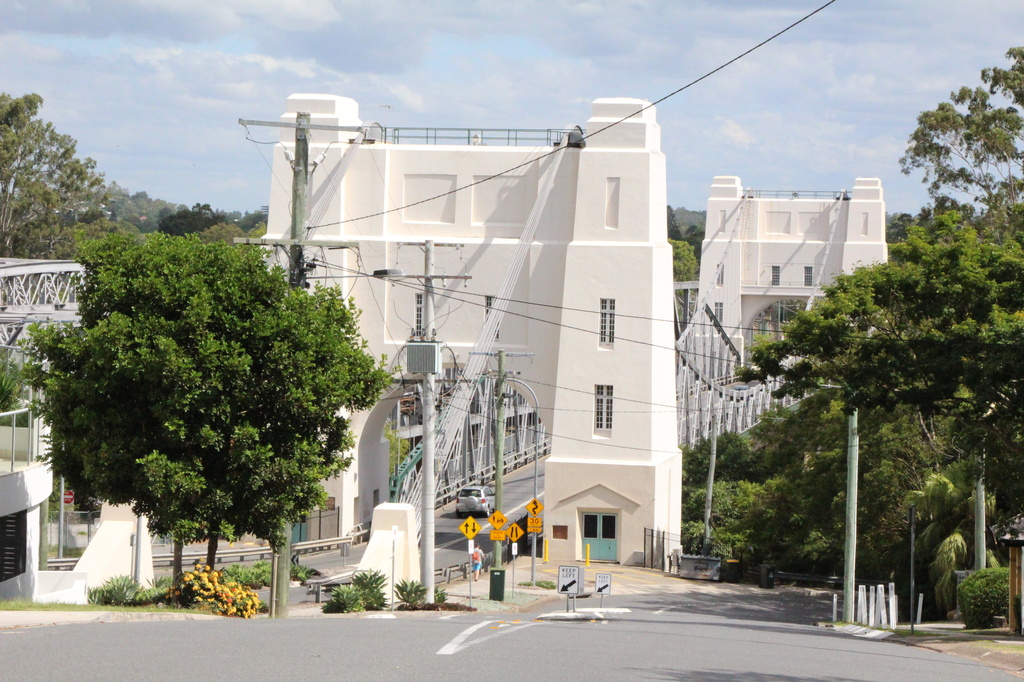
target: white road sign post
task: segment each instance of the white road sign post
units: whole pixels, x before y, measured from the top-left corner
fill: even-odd
[[[611,594],[611,590],[612,574],[608,573],[600,573],[595,575],[595,593],[599,594],[601,599],[600,606],[603,607],[603,599],[606,594]]]
[[[576,566],[559,566],[557,586],[557,593],[567,595],[567,613],[569,610],[570,598],[572,599],[573,611],[575,611],[575,596],[580,593],[583,580],[583,571],[582,567]]]

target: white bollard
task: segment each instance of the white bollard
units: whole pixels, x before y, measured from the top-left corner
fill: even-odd
[[[875,594],[877,621],[877,625],[882,628],[886,627],[887,619],[885,600],[885,588],[882,584],[875,587]]]
[[[857,614],[856,622],[863,624],[867,624],[868,618],[868,609],[866,593],[866,587],[862,585],[858,587],[857,595],[858,607],[856,612]]]
[[[921,624],[921,616],[923,605],[923,593],[919,593],[918,598],[916,618],[916,624]]]
[[[890,629],[896,629],[898,621],[897,596],[894,582],[889,582],[889,593]]]
[[[832,598],[832,621],[833,623],[837,622],[838,608],[838,595],[833,593]]]
[[[868,608],[868,614],[867,623],[868,627],[875,627],[876,623],[877,594],[876,590],[872,587],[869,593]]]

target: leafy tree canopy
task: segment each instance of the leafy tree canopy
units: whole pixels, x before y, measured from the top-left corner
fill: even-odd
[[[0,256],[11,257],[49,256],[53,240],[59,240],[62,225],[78,221],[79,213],[100,205],[102,198],[102,178],[95,170],[95,163],[90,159],[76,158],[76,141],[70,136],[59,134],[50,123],[40,120],[37,116],[44,100],[38,95],[32,93],[16,99],[0,92]]]
[[[170,235],[181,236],[203,232],[217,224],[227,222],[227,215],[221,211],[216,211],[208,204],[202,204],[196,203],[191,209],[181,208],[177,212],[164,214],[159,220],[158,228],[159,232]]]
[[[357,310],[333,289],[289,290],[282,270],[265,266],[263,250],[154,234],[139,246],[132,237],[117,235],[84,244],[80,258],[86,272],[78,293],[81,326],[34,327],[27,346],[35,361],[28,369],[29,381],[46,395],[39,409],[51,430],[50,462],[77,490],[116,503],[130,503],[135,512],[149,516],[152,529],[183,542],[249,533],[278,542],[283,521],[293,521],[324,500],[322,481],[347,467],[353,438],[342,411],[370,408],[390,379],[380,364],[369,355],[357,329]]]
[[[673,276],[675,282],[693,281],[698,278],[699,270],[699,265],[691,245],[688,242],[669,240],[673,250]]]
[[[921,169],[930,194],[937,200],[945,198],[945,208],[962,208],[956,203],[961,199],[981,205],[986,212],[981,223],[982,229],[997,239],[1024,229],[1024,211],[1020,205],[1024,188],[1024,65],[1024,46],[1007,51],[1010,68],[986,68],[981,73],[982,86],[971,88],[965,86],[951,93],[949,101],[919,115],[918,126],[909,138],[906,152],[900,162],[906,175]]]
[[[847,406],[893,408],[902,403],[920,409],[924,415],[946,415],[987,434],[989,455],[1019,458],[1024,452],[1021,424],[1024,417],[1024,385],[1018,355],[1024,336],[1024,253],[1016,242],[998,245],[981,241],[973,229],[961,227],[957,213],[937,217],[929,232],[913,227],[906,242],[892,245],[890,262],[860,269],[850,275],[840,275],[826,290],[825,298],[808,311],[800,312],[785,330],[786,338],[757,345],[751,353],[755,369],[745,373],[746,378],[784,377],[783,393],[797,396],[824,383],[842,386]],[[997,484],[1024,488],[1016,463]]]

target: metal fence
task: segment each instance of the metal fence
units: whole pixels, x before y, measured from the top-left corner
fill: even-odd
[[[644,541],[644,566],[664,571],[669,569],[669,558],[673,550],[681,547],[681,535],[655,529],[645,528]]]
[[[340,527],[340,507],[335,509],[315,510],[306,515],[303,521],[295,525],[301,537],[296,542],[321,540],[327,538],[336,538],[342,535]]]
[[[100,512],[70,511],[64,512],[65,516],[63,539],[60,532],[61,525],[56,515],[48,522],[48,542],[52,553],[59,557],[65,556],[65,554],[77,556],[87,547],[99,526]]]

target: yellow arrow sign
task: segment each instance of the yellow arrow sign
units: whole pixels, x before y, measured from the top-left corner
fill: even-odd
[[[526,505],[526,509],[532,516],[536,516],[544,509],[544,505],[538,500],[535,498],[529,501]]]
[[[507,523],[507,519],[504,515],[500,510],[496,510],[489,518],[490,523],[491,523],[495,530],[499,530]]]
[[[469,539],[471,539],[481,531],[481,525],[472,517],[468,517],[464,523],[459,526],[459,528],[464,535]]]
[[[520,538],[524,535],[523,531],[518,524],[511,524],[507,530],[508,535],[508,539],[513,542],[518,542]]]

